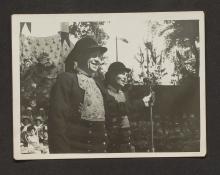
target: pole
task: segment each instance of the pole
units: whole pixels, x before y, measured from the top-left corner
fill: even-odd
[[[147,87],[150,91],[151,96],[152,94],[151,99],[149,105],[150,111],[150,115],[151,129],[151,139],[150,137],[151,141],[151,150],[149,151],[154,152],[155,152],[154,139],[154,127],[153,112],[153,108],[155,97],[154,98],[154,93],[152,89],[151,85],[150,83],[148,87]]]
[[[118,62],[118,48],[117,39],[117,35],[116,37],[116,62]]]
[[[147,69],[147,76],[149,79],[149,60],[148,49],[146,47],[146,55]]]
[[[155,96],[153,95],[155,95],[152,88],[152,83],[150,86],[150,93],[153,94],[152,100],[150,104],[150,111],[151,125],[151,148],[152,150],[150,151],[155,152],[154,139],[154,127],[153,112],[153,107],[155,100]]]
[[[151,125],[151,148],[152,152],[155,152],[154,141],[154,124],[153,117],[153,113],[152,104],[150,107],[150,111]]]

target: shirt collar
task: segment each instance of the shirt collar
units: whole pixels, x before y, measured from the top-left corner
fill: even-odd
[[[88,73],[78,67],[76,69],[79,74],[82,74],[88,77],[92,78],[93,76],[88,74]]]
[[[108,85],[108,89],[113,92],[115,93],[119,93],[123,91],[119,89],[119,90],[115,88],[111,85]]]

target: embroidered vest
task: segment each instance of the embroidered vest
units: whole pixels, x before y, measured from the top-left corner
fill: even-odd
[[[92,121],[105,121],[105,114],[103,97],[100,90],[96,84],[96,83],[94,79],[87,76],[79,73],[77,75],[80,88],[84,89],[85,90],[84,101],[80,108],[81,115],[81,119]]]

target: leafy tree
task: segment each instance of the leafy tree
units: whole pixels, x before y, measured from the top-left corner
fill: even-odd
[[[197,20],[176,20],[174,21],[164,21],[168,24],[165,28],[165,29],[160,32],[160,35],[162,35],[168,32],[167,36],[166,34],[166,38],[169,42],[168,41],[168,46],[166,51],[169,52],[172,48],[178,44],[179,44],[183,47],[186,47],[187,44],[190,48],[195,57],[196,62],[195,63],[195,73],[198,77],[199,73],[199,52],[196,46],[196,42],[199,42],[199,21]],[[180,53],[177,53],[177,57],[178,55]]]
[[[73,24],[69,26],[70,32],[70,34],[74,35],[75,38],[80,38],[84,36],[85,35],[89,35],[94,37],[98,43],[102,45],[105,44],[105,40],[109,38],[109,37],[102,27],[105,23],[104,21],[101,21],[97,22],[73,22]]]
[[[160,83],[161,78],[167,74],[166,70],[162,66],[164,58],[165,58],[164,51],[164,45],[165,39],[161,36],[159,35],[161,30],[164,29],[164,25],[165,25],[163,21],[152,21],[150,20],[146,22],[146,38],[144,38],[143,46],[139,48],[139,50],[135,57],[136,61],[139,63],[141,70],[139,77],[152,82],[157,84]]]
[[[196,46],[197,42],[199,42],[199,22],[196,20],[178,20],[154,21],[148,20],[146,23],[146,37],[144,43],[145,48],[146,52],[146,58],[144,62],[147,62],[145,67],[147,71],[148,78],[151,73],[154,73],[158,78],[158,82],[160,78],[161,80],[161,76],[164,76],[161,68],[163,63],[164,59],[169,59],[174,63],[175,67],[174,73],[173,75],[175,83],[176,84],[183,82],[190,77],[190,78],[195,77],[195,78],[199,76],[199,50]],[[152,71],[152,67],[157,68]],[[139,64],[142,59],[139,58]],[[141,63],[142,64],[146,63]]]
[[[144,54],[141,48],[140,49],[136,56],[134,57],[139,64],[141,69],[141,73],[142,75],[140,76],[144,76],[144,65],[145,61]]]

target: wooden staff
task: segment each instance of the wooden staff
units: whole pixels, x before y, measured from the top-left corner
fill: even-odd
[[[150,104],[150,113],[151,127],[151,151],[154,152],[155,152],[154,141],[154,125],[153,114],[153,110],[154,96],[153,99],[151,103]],[[154,93],[151,86],[150,87],[150,93],[153,94],[154,94]]]
[[[151,129],[151,152],[155,152],[154,139],[154,127],[153,112],[153,106],[155,98],[154,96],[154,92],[152,88],[153,84],[153,83],[148,80],[144,81],[149,84],[147,84],[149,91],[150,89],[150,94],[152,95],[151,98],[149,105],[150,109],[150,113]]]
[[[118,47],[117,40],[118,40],[116,35],[116,62],[118,62]]]

